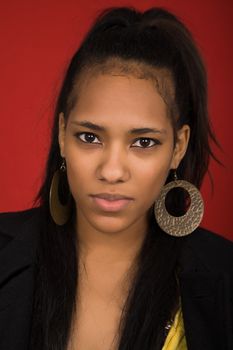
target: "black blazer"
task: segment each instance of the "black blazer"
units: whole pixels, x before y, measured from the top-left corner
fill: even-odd
[[[182,268],[179,277],[181,292],[181,299],[186,337],[189,350],[233,350],[233,243],[204,229],[200,228],[187,237],[184,252],[180,258]],[[38,208],[21,212],[0,214],[0,350],[27,350],[29,345],[34,287],[35,269],[35,260],[39,234],[39,221]]]

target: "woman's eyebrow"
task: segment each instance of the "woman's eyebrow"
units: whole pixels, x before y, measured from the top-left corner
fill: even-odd
[[[85,127],[95,131],[100,131],[105,132],[108,130],[103,126],[87,121],[73,121],[70,123],[77,125]],[[145,128],[134,128],[129,130],[128,133],[131,134],[136,134],[153,133],[157,133],[166,134],[166,130],[164,129],[160,129],[144,127]]]

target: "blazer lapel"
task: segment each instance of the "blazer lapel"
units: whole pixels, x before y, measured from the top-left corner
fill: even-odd
[[[4,241],[3,247],[0,251],[0,349],[15,350],[24,350],[28,348],[28,344],[30,327],[31,316],[33,297],[36,249],[38,238],[38,225],[36,225],[35,216],[20,225],[14,229],[16,233],[15,236],[5,233],[1,236]]]

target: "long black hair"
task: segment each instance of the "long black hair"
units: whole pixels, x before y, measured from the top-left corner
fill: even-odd
[[[37,197],[41,210],[41,231],[38,258],[31,338],[32,350],[66,350],[71,328],[72,318],[77,311],[75,302],[78,284],[78,249],[74,227],[75,215],[75,201],[72,202],[72,214],[68,223],[62,226],[57,226],[50,217],[49,208],[49,191],[53,174],[61,166],[61,160],[58,139],[58,123],[59,113],[63,111],[66,121],[78,97],[78,85],[86,72],[96,69],[105,69],[110,63],[120,69],[131,72],[138,69],[143,75],[143,71],[162,75],[167,71],[173,86],[173,98],[166,83],[165,88],[158,85],[158,89],[167,101],[170,117],[175,131],[185,124],[190,125],[191,135],[187,151],[178,169],[178,176],[200,187],[204,176],[208,168],[209,158],[213,155],[208,141],[215,140],[209,124],[207,108],[207,79],[204,65],[191,34],[181,21],[171,13],[161,8],[152,8],[144,12],[140,12],[132,8],[111,8],[101,13],[70,62],[56,105],[50,148],[44,181]],[[119,350],[161,349],[165,338],[164,327],[178,305],[179,291],[176,275],[178,267],[178,259],[184,239],[169,236],[160,230],[150,210],[148,217],[150,227],[135,262],[135,274],[123,310],[119,328]]]

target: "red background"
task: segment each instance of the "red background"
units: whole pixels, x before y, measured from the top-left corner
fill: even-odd
[[[231,0],[218,1],[210,0],[137,1],[103,0],[96,1],[64,0],[43,0],[37,1],[25,0],[1,1],[0,8],[0,33],[1,37],[0,72],[0,108],[1,112],[0,135],[0,211],[8,211],[25,209],[32,206],[32,202],[41,182],[49,139],[49,129],[51,125],[53,106],[66,65],[71,55],[78,45],[81,39],[100,10],[106,7],[128,5],[143,9],[153,6],[162,6],[174,12],[186,23],[194,35],[203,55],[207,65],[209,80],[209,104],[211,120],[218,139],[222,147],[222,151],[215,149],[216,154],[224,164],[224,168],[211,161],[210,169],[214,183],[214,192],[211,191],[210,180],[206,177],[202,190],[206,206],[204,219],[202,225],[233,240],[232,217],[232,201],[233,195],[232,172],[233,168],[232,143],[232,117],[233,51],[232,44],[233,34],[232,29],[233,5]]]

